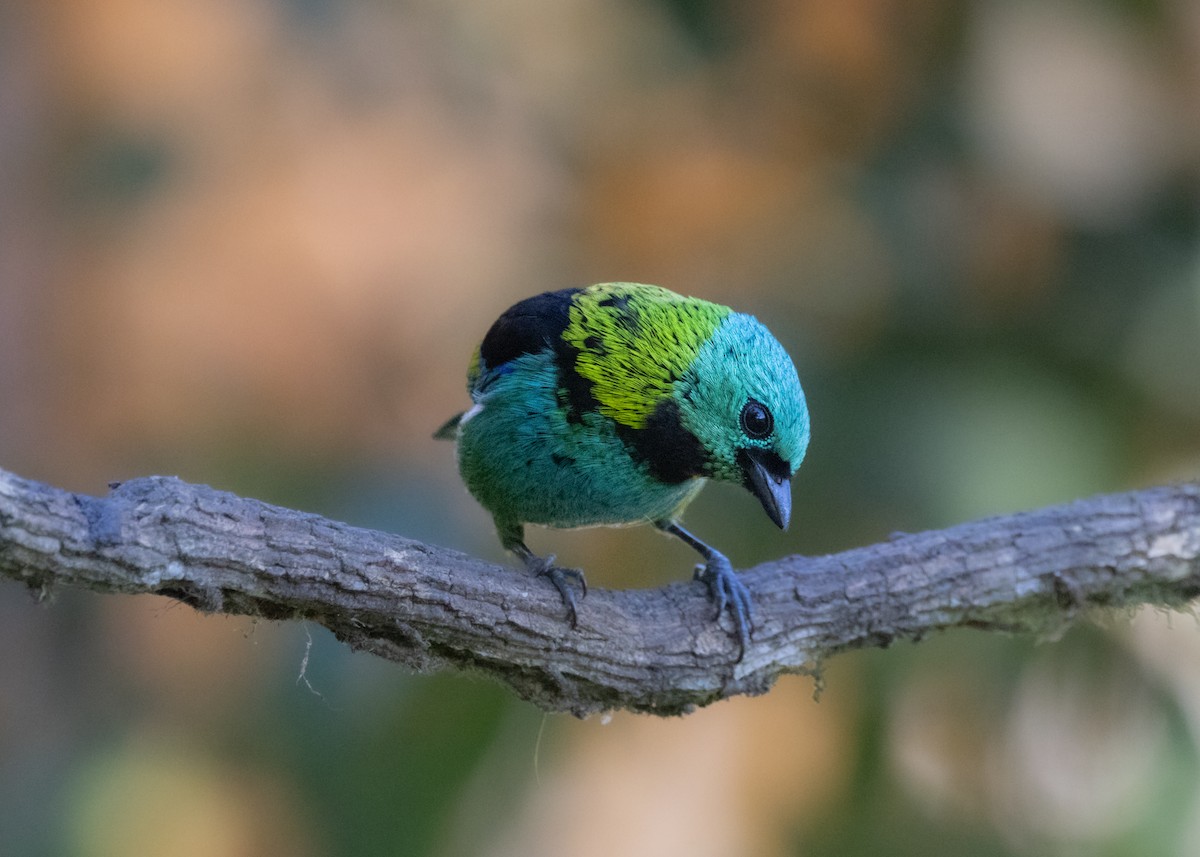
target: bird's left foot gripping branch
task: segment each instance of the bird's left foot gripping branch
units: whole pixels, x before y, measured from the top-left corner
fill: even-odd
[[[460,472],[471,494],[492,514],[503,546],[558,589],[573,627],[587,585],[581,570],[557,567],[553,557],[538,557],[524,543],[525,523],[564,528],[649,522],[693,547],[704,560],[695,570],[720,615],[728,609],[743,658],[752,633],[752,597],[726,557],[679,525],[680,516],[708,479],[737,483],[752,492],[774,524],[786,530],[791,510],[790,481],[804,457],[810,437],[809,413],[796,370],[784,348],[757,319],[726,307],[640,283],[607,283],[540,294],[513,305],[495,321],[475,353],[467,372],[472,408],[448,421],[434,436],[456,440]]]

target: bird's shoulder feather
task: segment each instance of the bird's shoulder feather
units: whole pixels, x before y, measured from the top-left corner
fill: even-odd
[[[568,313],[572,298],[582,290],[575,288],[543,293],[523,300],[506,310],[493,324],[479,347],[478,360],[485,368],[497,368],[524,354],[534,354],[555,346],[568,322]]]
[[[557,363],[564,404],[572,419],[594,410],[626,429],[641,431],[653,422],[654,413],[671,400],[677,383],[693,364],[701,348],[731,311],[727,307],[680,295],[657,286],[629,283],[605,283],[544,293],[520,301],[502,314],[493,324],[472,359],[467,382],[474,397],[484,392],[524,355],[543,355]]]
[[[569,318],[561,339],[576,352],[574,371],[589,383],[600,412],[627,428],[642,429],[658,407],[673,396],[675,384],[691,366],[704,343],[731,312],[727,307],[680,295],[656,286],[625,283],[607,283],[590,286],[573,295],[568,308]]]

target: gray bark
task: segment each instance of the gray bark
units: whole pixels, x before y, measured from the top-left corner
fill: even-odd
[[[782,673],[815,672],[827,657],[846,650],[919,638],[955,626],[1053,635],[1090,607],[1182,606],[1200,594],[1200,484],[1191,483],[1104,496],[919,534],[899,534],[882,543],[822,557],[789,556],[742,572],[754,598],[753,641],[740,664],[727,615],[716,623],[702,584],[682,582],[647,591],[592,590],[581,603],[577,630],[568,628],[558,594],[546,580],[463,554],[164,477],[138,479],[115,486],[104,498],[75,494],[0,471],[0,576],[22,581],[41,595],[63,585],[110,593],[158,593],[205,611],[319,622],[348,644],[422,671],[451,667],[483,672],[544,709],[585,714],[620,708],[663,714],[681,713],[732,695],[765,693]]]

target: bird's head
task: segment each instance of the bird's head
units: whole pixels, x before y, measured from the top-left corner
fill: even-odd
[[[790,481],[805,455],[810,435],[809,414],[797,372],[788,354],[770,332],[752,316],[730,312],[701,347],[697,357],[675,389],[682,424],[696,437],[707,458],[705,477],[742,484],[759,500],[768,516],[781,529],[787,529],[791,507]]]

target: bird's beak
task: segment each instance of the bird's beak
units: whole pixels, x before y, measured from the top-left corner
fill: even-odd
[[[773,451],[756,448],[750,448],[742,451],[740,455],[745,481],[745,486],[760,502],[769,518],[781,529],[787,530],[791,512],[790,467]]]

